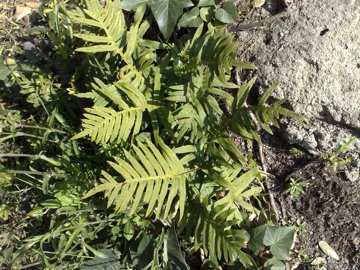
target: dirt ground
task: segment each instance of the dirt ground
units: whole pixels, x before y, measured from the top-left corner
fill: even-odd
[[[298,155],[289,153],[289,147],[279,136],[270,145],[265,147],[269,172],[275,176],[274,191],[275,199],[281,212],[281,221],[286,224],[290,224],[300,227],[300,234],[294,247],[293,258],[288,264],[289,268],[295,270],[318,269],[337,270],[335,269],[354,270],[360,269],[360,186],[358,182],[350,182],[341,172],[335,173],[332,163],[319,157],[314,157],[307,154]],[[291,179],[298,181],[304,181],[308,183],[303,192],[295,198],[283,193]],[[326,241],[337,253],[340,259],[337,261],[325,255],[319,248],[319,241]],[[311,266],[311,262],[320,256],[325,259],[322,267]]]

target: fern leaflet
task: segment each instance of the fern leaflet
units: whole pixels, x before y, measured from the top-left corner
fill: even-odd
[[[138,142],[138,147],[133,146],[134,154],[124,150],[126,159],[115,158],[115,162],[109,162],[112,167],[118,172],[123,180],[123,182],[118,182],[108,173],[103,171],[102,184],[89,191],[85,196],[85,198],[92,196],[99,192],[105,191],[105,195],[108,199],[108,207],[115,203],[115,211],[120,212],[125,211],[131,203],[130,215],[134,214],[141,204],[146,203],[147,207],[146,216],[152,214],[156,206],[156,218],[166,218],[169,214],[174,202],[175,198],[178,197],[178,206],[181,218],[184,212],[186,197],[186,182],[187,178],[194,170],[186,171],[181,162],[170,148],[161,141],[161,151],[153,144],[149,141],[145,144]]]

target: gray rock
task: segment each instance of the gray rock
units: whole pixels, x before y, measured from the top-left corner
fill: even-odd
[[[268,86],[275,81],[280,81],[281,85],[274,93],[275,98],[288,97],[291,107],[297,112],[304,115],[308,119],[308,123],[302,123],[291,121],[287,123],[287,136],[290,142],[298,144],[315,153],[336,150],[353,136],[360,137],[360,0],[300,1],[286,1],[288,15],[265,29],[239,32],[240,41],[254,40],[251,48],[246,52],[245,56],[259,67],[259,74],[260,84],[264,87]],[[360,140],[359,138],[351,148],[356,165],[360,167]],[[267,0],[271,2],[278,2],[274,0]]]

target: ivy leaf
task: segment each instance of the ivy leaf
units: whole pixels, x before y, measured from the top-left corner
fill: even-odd
[[[264,237],[263,244],[267,246],[270,246],[270,250],[273,256],[274,256],[281,260],[285,260],[288,258],[290,250],[294,240],[295,233],[295,229],[291,227],[287,227],[279,228],[268,227],[266,230]]]
[[[178,238],[176,234],[176,231],[174,226],[172,226],[170,230],[168,232],[166,238],[166,242],[168,254],[169,262],[168,269],[181,270],[188,270],[190,269],[188,265],[187,265],[178,242]]]
[[[200,0],[198,6],[198,7],[207,6],[212,6],[216,5],[220,3],[220,0]]]
[[[158,0],[150,2],[150,4],[153,15],[156,20],[160,30],[167,40],[169,38],[176,25],[178,20],[182,13],[184,8],[193,6],[193,3],[189,0]]]
[[[123,9],[127,11],[134,10],[136,10],[137,7],[145,3],[147,3],[150,1],[148,0],[122,0],[121,3],[122,10]]]
[[[264,246],[263,242],[266,230],[267,230],[268,226],[269,225],[264,224],[251,230],[250,234],[251,240],[249,243],[249,249],[252,251],[256,252],[264,250],[265,247]]]
[[[278,258],[273,257],[265,262],[264,266],[264,270],[285,270],[285,266],[284,263],[277,259]]]
[[[202,7],[200,10],[200,16],[203,21],[208,22],[213,18],[215,13],[214,11],[214,7]]]
[[[178,25],[180,27],[199,27],[202,23],[202,21],[200,17],[199,16],[200,11],[198,7],[195,7],[190,11],[186,13],[184,13],[182,17],[180,19]]]
[[[106,255],[106,258],[101,257],[97,256],[93,259],[85,262],[81,268],[83,270],[107,270],[118,269],[122,269],[120,262],[120,255],[121,255],[119,251],[107,249],[99,250],[99,252]]]
[[[226,2],[222,7],[222,8],[216,10],[215,13],[215,18],[221,22],[224,23],[236,23],[237,19],[237,10],[235,4],[232,2]]]
[[[147,235],[144,235],[141,240],[137,248],[137,251],[130,251],[130,255],[133,261],[133,266],[137,269],[145,269],[147,265],[153,261],[153,259],[155,244],[154,240],[151,236]]]

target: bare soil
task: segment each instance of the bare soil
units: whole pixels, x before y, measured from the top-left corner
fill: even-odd
[[[300,157],[289,152],[289,146],[277,136],[276,143],[272,142],[270,146],[265,147],[266,155],[270,173],[275,174],[274,193],[275,199],[281,211],[281,221],[285,224],[302,224],[303,228],[294,249],[304,257],[297,256],[295,251],[287,269],[303,270],[308,269],[322,269],[333,270],[337,269],[352,270],[360,269],[360,186],[359,182],[350,182],[341,172],[335,173],[332,164],[328,161],[306,154]],[[291,179],[308,181],[308,185],[297,198],[293,198],[283,192]],[[337,261],[325,255],[318,246],[319,241],[326,241],[337,253],[340,259]],[[318,257],[323,257],[326,261],[326,265],[322,268],[311,268],[311,262]]]

